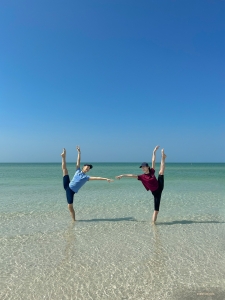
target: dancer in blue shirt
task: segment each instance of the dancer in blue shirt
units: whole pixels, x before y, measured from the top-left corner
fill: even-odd
[[[67,201],[68,203],[68,207],[72,217],[73,221],[75,221],[75,212],[73,206],[73,202],[74,194],[79,192],[79,190],[87,181],[92,180],[106,180],[109,182],[114,181],[112,180],[107,178],[97,177],[91,177],[85,174],[94,167],[90,164],[85,164],[82,169],[81,171],[80,167],[80,163],[81,153],[80,148],[81,147],[77,146],[78,155],[77,160],[76,171],[72,180],[70,182],[70,180],[66,166],[66,150],[64,147],[62,154],[61,153],[62,159],[63,183],[64,188],[66,192]]]

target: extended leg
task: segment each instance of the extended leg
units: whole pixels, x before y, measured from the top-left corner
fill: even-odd
[[[161,151],[162,155],[161,160],[161,164],[160,168],[159,175],[164,175],[165,165],[165,160],[167,156],[165,155],[164,150],[163,148]]]
[[[158,179],[160,191],[160,195],[157,195],[157,197],[155,197],[155,209],[152,218],[152,223],[155,224],[159,211],[159,207],[160,203],[161,195],[164,185],[164,176],[160,176],[160,175],[164,175],[165,167],[165,162],[166,156],[164,152],[164,149],[161,150],[162,155],[161,160],[161,164],[159,173],[159,177]]]
[[[63,148],[63,151],[61,155],[62,157],[62,166],[63,176],[68,175],[68,171],[66,167],[66,150],[67,149]]]

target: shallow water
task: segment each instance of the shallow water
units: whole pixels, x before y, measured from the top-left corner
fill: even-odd
[[[134,179],[123,179],[110,183],[99,181],[89,182],[75,195],[76,223],[72,225],[67,208],[65,193],[62,186],[61,164],[0,164],[0,250],[1,254],[0,267],[1,281],[0,299],[138,299],[169,299],[173,300],[184,299],[225,299],[225,164],[167,164],[165,175],[165,183],[157,226],[151,226],[150,222],[153,209],[153,196],[145,190],[140,182]],[[138,173],[137,164],[95,164],[90,176],[113,177],[122,173]],[[74,171],[74,165],[69,163],[68,167],[71,178]]]

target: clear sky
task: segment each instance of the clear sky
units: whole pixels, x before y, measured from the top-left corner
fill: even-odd
[[[75,145],[81,146],[83,162],[135,162],[150,161],[153,147],[158,144],[164,148],[168,156],[168,162],[225,162],[225,4],[223,0],[88,0],[1,0],[0,5],[0,162],[60,162],[61,149],[66,146],[69,162],[76,159]]]

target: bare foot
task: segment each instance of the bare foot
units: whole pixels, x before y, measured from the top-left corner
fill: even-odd
[[[153,152],[156,152],[159,148],[161,146],[157,145],[154,149]]]
[[[167,156],[164,152],[164,149],[162,149],[161,152],[163,158],[165,159]]]
[[[61,156],[65,158],[66,154],[66,150],[67,149],[63,148],[63,153],[62,151]]]

